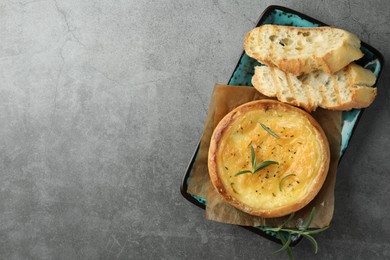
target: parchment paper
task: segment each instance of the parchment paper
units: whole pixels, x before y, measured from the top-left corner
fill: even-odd
[[[236,107],[250,101],[266,98],[253,88],[248,87],[228,86],[217,84],[214,88],[213,94],[210,103],[209,112],[207,117],[198,155],[194,164],[193,171],[188,186],[188,193],[207,198],[206,211],[206,218],[210,220],[231,224],[247,226],[279,226],[287,217],[273,218],[263,218],[250,215],[235,208],[223,200],[221,196],[215,190],[209,179],[207,163],[208,149],[211,137],[214,127],[226,114]],[[328,139],[331,152],[331,160],[328,175],[322,188],[314,200],[305,207],[296,213],[294,218],[286,225],[290,227],[295,227],[298,219],[301,218],[306,219],[309,215],[313,207],[317,209],[315,217],[310,227],[323,227],[329,225],[333,216],[334,208],[334,191],[340,148],[342,119],[341,112],[321,109],[317,109],[312,115],[319,123],[322,127]]]

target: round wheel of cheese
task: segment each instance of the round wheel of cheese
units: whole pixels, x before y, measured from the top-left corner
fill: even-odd
[[[209,149],[208,164],[209,172],[212,183],[216,189],[228,203],[241,210],[252,215],[269,218],[283,216],[297,211],[305,206],[314,198],[321,188],[326,178],[329,168],[330,154],[328,141],[321,127],[314,118],[305,111],[287,104],[272,100],[260,100],[247,103],[238,107],[226,115],[219,123],[213,133]]]

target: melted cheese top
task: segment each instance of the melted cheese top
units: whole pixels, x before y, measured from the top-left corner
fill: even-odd
[[[228,193],[243,203],[255,209],[272,209],[292,204],[301,200],[309,191],[315,180],[325,157],[320,133],[310,122],[306,117],[294,111],[287,111],[271,109],[267,111],[261,110],[247,111],[244,115],[236,117],[235,122],[231,122],[225,131],[220,141],[217,157],[218,164],[217,166],[220,178]],[[251,153],[250,145],[254,148],[257,164],[263,161],[277,161],[279,165],[270,165],[254,174],[248,173],[235,176],[238,172],[245,170],[252,170]],[[273,136],[263,128],[261,124],[265,125],[274,133],[280,137],[278,138]],[[282,180],[284,176],[294,174]]]

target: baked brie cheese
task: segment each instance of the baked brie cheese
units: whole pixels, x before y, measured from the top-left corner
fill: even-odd
[[[210,178],[215,188],[228,203],[241,210],[252,215],[269,218],[283,216],[297,211],[305,206],[314,198],[321,188],[328,173],[330,158],[329,144],[321,126],[307,112],[287,104],[272,100],[260,100],[247,103],[238,107],[226,115],[219,123],[215,129],[212,136],[209,150],[208,163]]]

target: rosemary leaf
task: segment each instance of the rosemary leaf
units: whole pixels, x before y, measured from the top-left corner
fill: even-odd
[[[311,235],[303,234],[302,235],[302,236],[309,240],[313,245],[315,249],[315,255],[318,251],[318,245],[316,241]]]
[[[309,234],[309,235],[313,234],[317,234],[329,228],[329,226],[325,227],[319,229],[311,230],[307,230],[304,232],[302,232],[302,236],[304,234]]]
[[[280,138],[277,134],[273,132],[270,128],[265,125],[261,123],[260,123],[264,130],[266,130],[269,134],[278,139]]]
[[[287,241],[286,241],[282,232],[281,233],[280,231],[279,236],[281,239],[283,246],[279,249],[278,250],[273,252],[273,254],[274,254],[287,250],[287,247],[288,249],[290,245],[292,240],[292,237],[290,233],[289,232],[288,237]],[[282,239],[283,236],[283,241]]]
[[[267,231],[278,232],[282,229],[279,227],[273,228],[269,227],[267,228],[265,228],[264,231]]]
[[[303,231],[304,231],[308,228],[312,221],[316,212],[316,208],[314,207],[313,207],[311,212],[309,216],[309,218],[303,227]]]
[[[252,173],[252,171],[248,170],[245,170],[241,171],[235,174],[234,176],[238,176],[242,174],[248,173]]]
[[[256,163],[256,159],[254,149],[252,146],[250,147],[251,153],[252,168],[253,169],[255,169]]]
[[[279,229],[279,231],[283,231],[288,232],[292,234],[302,234],[303,232],[303,231],[291,229],[284,228],[280,228],[282,229]]]
[[[286,249],[288,255],[290,260],[293,260],[293,256],[291,248],[288,246]],[[283,235],[281,234],[283,233],[279,233],[279,236],[281,241],[283,245],[284,246],[287,242]]]
[[[290,260],[293,260],[294,259],[291,248],[289,247],[288,246],[287,250],[286,250]]]
[[[290,215],[286,220],[287,221],[285,221],[278,227],[281,228],[287,224],[295,215],[295,212],[291,214]]]
[[[294,174],[289,174],[285,176],[280,180],[279,185],[279,190],[282,191],[282,184],[284,180],[288,177],[293,176],[297,176]]]
[[[270,165],[275,164],[279,164],[278,162],[274,161],[264,161],[260,163],[259,163],[254,170],[253,173],[255,173],[261,170]]]

